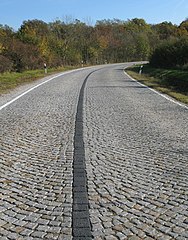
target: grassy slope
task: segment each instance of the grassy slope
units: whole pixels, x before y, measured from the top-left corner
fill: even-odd
[[[188,71],[177,70],[161,69],[152,68],[148,65],[144,65],[143,70],[141,75],[137,73],[139,73],[140,66],[135,66],[126,70],[126,72],[130,75],[135,79],[150,87],[155,89],[168,95],[184,103],[188,104]]]
[[[73,69],[73,67],[60,67],[62,68],[54,69],[48,69],[48,73],[46,74],[45,75],[44,70],[35,70],[25,71],[21,73],[14,72],[12,73],[6,73],[0,74],[0,94],[6,93],[12,89],[23,84],[34,81],[35,80],[46,76],[51,74],[68,70]]]

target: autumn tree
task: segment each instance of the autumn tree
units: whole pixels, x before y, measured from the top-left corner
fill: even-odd
[[[167,44],[167,48],[172,53],[171,48],[180,48],[176,45],[169,45],[166,43],[176,42],[180,39],[188,37],[188,20],[183,21],[179,26],[175,25],[170,22],[164,22],[157,24],[147,24],[144,19],[136,18],[125,20],[115,19],[105,19],[96,22],[95,26],[88,25],[77,19],[72,19],[66,22],[58,20],[50,23],[46,23],[38,19],[25,21],[23,23],[17,32],[7,26],[0,26],[0,50],[1,72],[6,71],[21,71],[27,69],[34,69],[43,67],[44,61],[50,66],[56,67],[64,65],[80,65],[82,62],[86,64],[97,64],[121,62],[143,60],[147,60],[155,53],[161,49],[161,44]],[[184,56],[185,48],[181,48],[181,54],[177,54],[178,58]],[[164,59],[169,55],[165,52]]]
[[[177,26],[173,24],[170,22],[164,21],[166,22],[163,22],[159,24],[153,25],[153,30],[157,32],[158,35],[160,40],[166,40],[171,39],[175,37],[177,37]]]
[[[188,38],[188,19],[187,19],[181,23],[178,28],[178,32],[180,36],[187,36]]]
[[[24,21],[20,28],[18,32],[18,36],[21,41],[26,44],[31,44],[29,45],[37,46],[38,49],[40,54],[40,57],[43,58],[43,61],[47,62],[50,64],[52,63],[53,59],[51,55],[50,49],[48,41],[49,39],[50,33],[49,29],[48,24],[40,20],[27,20],[29,21]]]
[[[11,44],[13,37],[14,39],[15,34],[13,30],[13,29],[6,25],[5,26],[1,25],[0,26],[0,71],[1,73],[7,71],[11,71],[15,68],[13,67],[14,65],[13,60],[7,56],[7,52],[9,51],[9,45]]]

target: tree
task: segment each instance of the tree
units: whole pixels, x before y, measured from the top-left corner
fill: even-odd
[[[177,37],[177,26],[172,24],[171,22],[165,22],[167,21],[163,22],[159,24],[153,25],[153,30],[156,31],[159,36],[160,41],[161,40],[165,40],[170,39],[176,37]]]
[[[188,19],[187,19],[181,23],[178,28],[178,32],[180,36],[188,36]]]
[[[140,18],[133,18],[125,21],[118,19],[106,19],[98,21],[95,26],[88,25],[77,19],[73,19],[65,22],[58,20],[51,23],[46,23],[38,19],[24,21],[19,30],[15,32],[10,27],[0,25],[0,51],[1,57],[0,59],[3,63],[0,71],[12,71],[21,71],[27,69],[42,68],[44,61],[50,66],[73,65],[77,65],[83,62],[89,64],[103,63],[107,62],[111,63],[118,62],[142,60],[147,60],[151,54],[152,63],[157,65],[160,58],[162,66],[172,66],[169,62],[173,59],[174,66],[186,64],[187,49],[185,40],[177,41],[188,36],[188,20],[183,21],[179,26],[174,25],[170,22],[163,22],[159,24],[151,25],[146,23],[144,19]],[[166,50],[163,49],[165,45]],[[178,51],[182,53],[180,55]]]
[[[40,20],[38,20],[34,19],[36,20],[32,20],[24,21],[23,23],[18,31],[18,35],[21,40],[25,43],[34,44],[40,44],[41,39],[42,39],[47,36],[49,32],[48,25],[48,24]]]
[[[188,64],[188,38],[184,37],[183,37],[179,39],[175,39],[170,41],[166,41],[162,44],[156,48],[156,49],[151,56],[150,62],[152,66],[157,67],[167,68],[182,67],[187,64]]]
[[[8,58],[2,55],[0,55],[0,64],[1,62],[0,67],[0,73],[7,72],[9,72],[13,70],[13,62]]]

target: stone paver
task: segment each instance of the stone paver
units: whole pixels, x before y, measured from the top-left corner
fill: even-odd
[[[5,237],[9,239],[72,239],[72,206],[73,202],[72,191],[73,175],[72,171],[74,144],[75,118],[78,99],[81,86],[83,82],[82,77],[87,77],[87,72],[82,73],[79,81],[74,73],[56,79],[40,87],[21,98],[1,111],[1,139],[0,182],[0,238]],[[3,97],[3,104],[5,98]]]
[[[91,222],[93,227],[93,234],[103,239],[186,239],[188,231],[187,217],[188,203],[187,199],[188,187],[188,153],[187,149],[188,143],[188,110],[173,103],[165,99],[131,80],[121,72],[119,67],[115,68],[107,72],[106,70],[97,72],[90,77],[86,86],[84,114],[86,123],[84,129],[88,183]]]
[[[187,125],[188,113],[186,109],[164,99],[146,88],[142,87],[124,75],[123,68],[127,64],[120,64],[111,66],[106,65],[69,74],[54,80],[36,89],[4,109],[0,113],[1,128],[0,175],[0,239],[19,240],[55,239],[59,240],[84,239],[133,239],[138,240],[163,239],[187,239],[188,235],[188,155],[187,148],[188,142]],[[83,96],[81,109],[79,110],[79,98],[81,91]],[[81,119],[75,118],[81,110]],[[3,95],[2,104],[6,102]],[[82,86],[85,79],[86,86]]]

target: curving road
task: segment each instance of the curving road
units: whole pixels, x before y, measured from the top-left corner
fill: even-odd
[[[0,96],[0,141],[1,145],[0,158],[0,239],[22,240],[55,239],[61,240],[76,239],[104,239],[108,240],[123,239],[137,240],[142,239],[148,240],[152,239],[165,240],[175,239],[184,240],[188,238],[188,113],[188,107],[168,99],[138,83],[125,74],[123,69],[132,63],[99,66],[72,71],[51,77],[47,77],[35,83],[21,88],[5,96]]]

